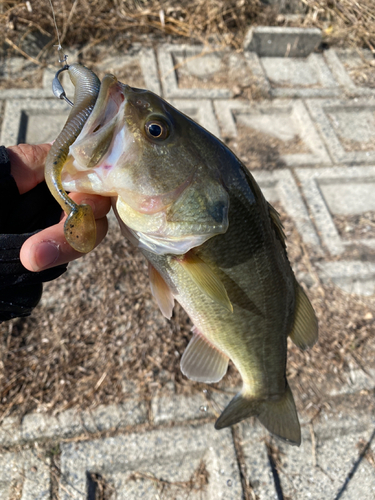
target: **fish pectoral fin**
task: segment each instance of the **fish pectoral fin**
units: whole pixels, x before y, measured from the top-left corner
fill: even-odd
[[[184,375],[190,379],[199,382],[212,383],[219,382],[226,373],[229,359],[226,355],[212,345],[203,335],[199,334],[195,326],[193,329],[194,334],[187,347],[181,359],[181,370]]]
[[[170,289],[158,271],[149,263],[149,272],[150,286],[152,294],[156,300],[159,307],[162,313],[167,319],[171,318],[174,306],[174,297]]]
[[[301,286],[296,281],[296,300],[294,321],[290,336],[291,340],[301,349],[306,349],[314,345],[318,338],[318,322],[313,308],[309,300]]]
[[[233,312],[233,307],[223,284],[220,279],[219,279],[208,265],[191,251],[190,251],[180,259],[176,259],[184,269],[200,290],[208,296],[214,301],[220,304],[230,312]]]
[[[301,434],[299,421],[292,393],[288,385],[284,393],[279,399],[273,399],[261,400],[246,396],[246,393],[243,388],[232,400],[225,409],[215,424],[215,429],[221,429],[237,423],[252,416],[256,416],[268,431],[275,436],[283,440],[289,444],[299,446],[301,442]]]

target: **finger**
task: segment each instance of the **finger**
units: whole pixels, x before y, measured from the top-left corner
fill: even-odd
[[[21,262],[26,269],[36,272],[70,262],[78,258],[83,256],[83,254],[73,249],[67,242],[65,238],[63,229],[65,218],[58,224],[50,227],[30,237],[23,245],[21,249],[20,256]],[[102,217],[96,221],[97,229],[97,234],[95,248],[104,238],[108,229],[108,222],[106,217]]]
[[[27,144],[19,144],[21,145],[8,147],[6,148],[8,153],[11,165],[11,172],[17,184],[20,195],[28,191],[44,180],[44,167],[46,158],[51,146],[50,144],[31,145]]]

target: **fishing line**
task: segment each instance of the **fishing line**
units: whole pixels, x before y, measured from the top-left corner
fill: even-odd
[[[57,36],[58,44],[53,47],[57,47],[58,54],[59,58],[59,63],[66,64],[67,64],[67,58],[68,56],[66,54],[62,55],[63,48],[62,47],[60,41],[60,37],[59,32],[56,21],[54,9],[52,2],[52,0],[48,0],[51,8],[53,19],[54,24]]]

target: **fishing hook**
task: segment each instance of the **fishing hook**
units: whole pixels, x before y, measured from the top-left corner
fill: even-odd
[[[69,69],[69,65],[65,65],[64,67],[57,71],[54,78],[52,82],[52,89],[53,93],[56,97],[60,99],[64,99],[70,106],[73,106],[73,104],[66,95],[65,91],[59,79],[59,77],[60,73],[64,71]]]

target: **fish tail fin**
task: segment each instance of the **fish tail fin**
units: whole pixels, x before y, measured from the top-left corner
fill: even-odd
[[[288,384],[287,385],[284,394],[280,399],[263,401],[260,407],[260,411],[257,416],[260,421],[269,432],[275,436],[283,440],[289,444],[299,446],[301,443],[301,431],[298,417],[292,392]]]
[[[301,442],[301,434],[299,421],[292,393],[288,385],[282,397],[274,400],[273,399],[261,400],[246,395],[244,389],[237,394],[227,406],[215,424],[215,429],[221,429],[232,425],[252,416],[256,416],[270,433],[290,444],[299,446]]]

